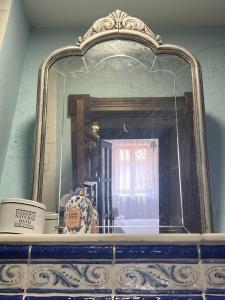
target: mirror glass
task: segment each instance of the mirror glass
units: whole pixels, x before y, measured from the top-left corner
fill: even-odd
[[[191,68],[183,58],[170,54],[155,55],[150,48],[138,42],[128,40],[116,39],[99,43],[93,46],[82,56],[75,55],[62,58],[52,65],[49,71],[48,82],[46,133],[46,144],[44,162],[44,176],[42,190],[42,202],[46,204],[48,211],[62,211],[68,194],[74,193],[78,187],[84,186],[85,192],[91,200],[98,213],[98,225],[95,232],[104,233],[113,233],[142,234],[168,232],[179,233],[201,232],[199,199],[196,176],[195,147],[193,131],[193,109]],[[62,213],[58,224],[63,227]]]

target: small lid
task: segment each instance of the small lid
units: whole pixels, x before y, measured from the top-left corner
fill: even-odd
[[[56,213],[50,212],[46,212],[45,217],[46,220],[57,220],[58,218],[58,214]]]
[[[17,198],[4,198],[6,199],[2,200],[1,204],[14,203],[28,205],[41,208],[41,209],[46,210],[46,206],[42,203],[37,202],[32,200]]]

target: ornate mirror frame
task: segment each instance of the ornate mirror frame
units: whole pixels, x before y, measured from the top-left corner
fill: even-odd
[[[70,56],[82,56],[92,46],[101,42],[113,39],[119,39],[136,41],[150,48],[156,54],[171,54],[176,55],[184,59],[189,63],[191,70],[193,94],[194,112],[194,135],[196,147],[196,154],[197,170],[200,194],[202,224],[203,232],[212,232],[210,197],[210,190],[208,170],[207,153],[206,148],[204,110],[203,92],[201,72],[200,66],[198,62],[189,51],[184,48],[175,45],[167,44],[163,44],[159,36],[154,34],[141,20],[130,16],[120,10],[116,10],[107,16],[96,21],[86,33],[83,37],[79,38],[75,45],[62,48],[51,53],[43,63],[39,71],[37,109],[36,133],[34,169],[33,188],[33,201],[43,202],[41,193],[43,181],[44,160],[46,128],[47,100],[48,78],[50,68],[59,58]]]

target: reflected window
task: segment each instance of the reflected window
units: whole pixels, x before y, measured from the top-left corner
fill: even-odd
[[[112,203],[113,211],[117,211],[118,215],[115,217],[114,224],[114,232],[124,231],[126,233],[154,233],[159,230],[159,177],[158,154],[158,140],[154,140],[150,139],[146,140],[142,139],[122,139],[120,140],[108,140],[112,145]]]
[[[158,189],[158,150],[155,141],[154,143],[154,147],[152,147],[152,140],[132,139],[126,140],[122,139],[120,140],[108,140],[112,145],[112,166],[113,174],[112,172],[113,192],[114,195],[143,195],[152,193],[151,197],[152,195],[155,199],[157,196],[156,192]]]

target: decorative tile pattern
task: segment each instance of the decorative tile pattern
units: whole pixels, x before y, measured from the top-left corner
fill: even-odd
[[[46,299],[51,300],[111,300],[111,294],[117,294],[114,300],[202,300],[202,292],[206,293],[205,300],[225,299],[225,245],[203,245],[200,250],[201,260],[198,259],[197,245],[150,245],[119,245],[115,246],[109,245],[34,245],[31,249],[31,259],[28,260],[28,252],[29,246],[22,245],[14,246],[8,245],[0,246],[0,300],[22,300],[21,295],[26,291],[26,300]],[[115,247],[115,259],[113,259],[113,247]]]
[[[112,265],[94,264],[73,264],[69,263],[59,264],[34,264],[29,266],[28,273],[28,292],[62,292],[71,293],[72,291],[76,293],[90,292],[93,293],[111,293],[111,279],[110,277]]]
[[[207,294],[218,294],[225,294],[225,245],[201,245],[200,248],[201,257],[203,264],[203,268],[204,272],[202,280],[204,280],[205,284],[205,289]],[[208,296],[207,300],[208,299],[223,299],[223,296],[218,296],[215,298],[212,296]]]
[[[225,265],[223,264],[214,265],[210,264],[206,264],[204,265],[205,271],[206,281],[208,285],[209,286],[215,288],[224,288],[225,290]]]
[[[29,246],[23,245],[0,245],[0,258],[1,260],[8,259],[28,259],[28,252]]]
[[[33,246],[32,247],[31,254],[31,258],[34,259],[40,258],[45,259],[90,259],[88,260],[97,259],[112,259],[112,246],[93,246],[75,245],[77,246],[69,245],[62,245],[58,246],[54,245],[35,245]]]
[[[26,272],[26,265],[22,264],[0,264],[0,292],[21,292],[23,291],[25,286]]]
[[[148,264],[124,264],[116,265],[115,277],[117,289],[117,293],[138,293],[147,292],[152,293],[152,291],[157,292],[157,290],[166,290],[169,294],[169,290],[177,291],[184,290],[190,290],[196,293],[201,289],[201,285],[199,269],[197,264],[175,264],[153,263]]]
[[[204,263],[206,264],[203,264],[205,280],[206,290],[207,293],[214,294],[219,294],[217,293],[225,294],[225,264],[210,264]]]
[[[162,245],[118,245],[120,246],[116,246],[116,258],[119,259],[159,259],[184,259],[182,258],[189,259],[197,259],[198,257],[197,245]]]

